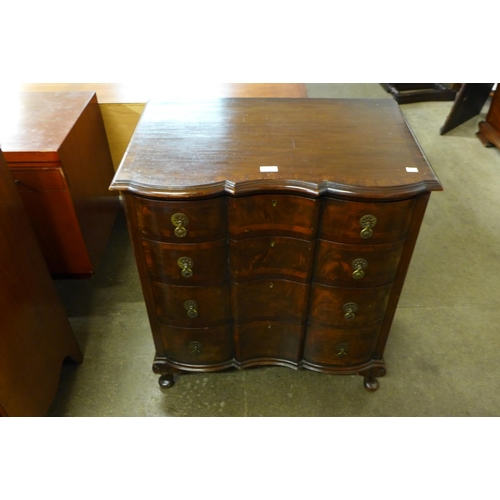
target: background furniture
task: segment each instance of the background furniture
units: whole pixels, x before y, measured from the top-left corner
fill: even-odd
[[[22,92],[4,95],[0,103],[0,141],[9,167],[51,273],[57,277],[88,277],[94,273],[104,250],[120,204],[118,196],[108,190],[114,171],[100,109],[94,92]]]
[[[337,99],[223,99],[207,101],[160,103],[152,100],[146,107],[126,155],[110,187],[123,192],[126,211],[156,349],[153,367],[164,387],[173,385],[173,374],[182,371],[208,371],[264,365],[276,365],[342,374],[362,373],[368,391],[378,388],[376,377],[385,374],[383,352],[430,192],[442,188],[411,134],[396,103],[391,100]]]
[[[450,87],[440,83],[381,83],[382,87],[388,92],[392,94],[395,100],[400,104],[404,104],[425,101],[454,101],[458,88],[459,87],[455,84]]]
[[[500,91],[497,89],[494,94],[485,120],[479,123],[479,130],[476,135],[485,146],[495,146],[500,149]]]
[[[65,358],[69,357],[76,362],[82,362],[82,356],[36,240],[3,156],[0,150],[0,231],[2,238],[0,249],[0,301],[2,313],[0,321],[0,416],[45,416],[55,395],[59,381],[61,365]]]
[[[481,111],[489,96],[494,84],[490,83],[463,83],[457,94],[451,110],[440,130],[440,134],[443,135],[454,128],[460,125],[466,121],[478,115]]]

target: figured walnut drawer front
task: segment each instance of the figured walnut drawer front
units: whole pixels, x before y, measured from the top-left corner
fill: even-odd
[[[268,237],[250,238],[237,241],[229,240],[231,279],[238,281],[259,278],[282,278],[307,283],[311,277],[314,255],[315,243],[310,241],[280,236]]]
[[[221,365],[231,362],[233,357],[232,346],[232,330],[230,324],[207,328],[179,328],[161,325],[161,337],[170,362],[177,363],[183,365],[201,367],[205,366],[207,367]]]
[[[313,283],[312,286],[309,316],[309,324],[328,326],[335,328],[355,329],[374,324],[379,324],[383,320],[392,285],[391,283],[383,286],[372,288],[339,288],[326,286],[321,284]]]
[[[165,283],[189,286],[201,284],[216,284],[228,280],[227,249],[227,240],[220,240],[215,242],[188,244],[178,244],[158,242],[142,238],[142,244],[147,268],[151,279]]]
[[[307,316],[307,300],[309,296],[310,286],[286,280],[254,280],[240,283],[233,283],[231,290],[231,300],[233,320],[238,324],[254,321],[265,320],[276,320],[304,322]]]
[[[315,281],[328,285],[354,287],[371,287],[385,284],[391,282],[395,277],[405,240],[388,244],[364,246],[339,244],[323,240],[319,240],[314,276]]]
[[[11,168],[10,170],[18,190],[21,191],[32,191],[36,192],[41,191],[57,191],[66,190],[67,186],[62,169],[53,168],[55,169],[42,168],[32,169],[19,169]]]
[[[366,203],[340,200],[331,198],[325,198],[323,203],[321,219],[321,227],[319,233],[319,238],[330,241],[351,244],[366,244],[370,245],[401,240],[406,238],[412,215],[415,199],[392,202]]]
[[[153,282],[152,287],[155,303],[157,317],[163,322],[170,325],[182,327],[197,328],[220,325],[229,321],[229,289],[227,283],[213,286],[198,286],[186,287]]]
[[[260,321],[234,326],[236,343],[236,359],[241,362],[255,360],[282,360],[296,362],[300,362],[302,341],[305,331],[305,325],[300,325],[291,323],[267,321]]]
[[[307,327],[304,349],[304,360],[312,365],[329,366],[338,366],[353,365],[368,361],[373,357],[373,353],[375,348],[380,327],[362,328],[355,330],[332,329],[314,325]]]
[[[204,241],[215,241],[225,238],[227,225],[226,214],[226,197],[220,197],[211,199],[185,202],[177,201],[164,201],[135,197],[135,204],[139,229],[143,236],[149,239],[183,244]]]
[[[319,206],[318,200],[292,195],[269,195],[255,195],[228,199],[228,220],[230,237],[236,239],[266,235],[281,235],[307,239],[311,239],[316,235],[318,222]]]

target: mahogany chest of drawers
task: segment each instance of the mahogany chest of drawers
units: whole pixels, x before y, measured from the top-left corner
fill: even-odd
[[[276,365],[339,374],[362,374],[367,390],[378,389],[377,377],[385,375],[384,348],[430,193],[442,188],[393,100],[303,99],[261,99],[257,98],[168,103],[149,101],[110,189],[123,191],[128,222],[156,349],[153,370],[160,375],[160,386],[171,387],[175,374],[184,371],[209,371],[265,365]]]
[[[103,253],[120,206],[119,197],[108,190],[114,171],[101,112],[94,92],[20,92],[0,96],[0,142],[8,166],[52,277],[88,277],[94,273]]]

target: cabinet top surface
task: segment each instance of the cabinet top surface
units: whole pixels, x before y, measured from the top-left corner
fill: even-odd
[[[328,193],[381,197],[403,197],[425,191],[440,190],[441,186],[405,121],[396,102],[390,99],[335,99],[233,98],[200,101],[148,102],[122,162],[110,188],[151,196],[181,198],[224,194],[243,195],[258,191],[294,191],[313,196]]]
[[[56,153],[86,107],[96,93],[87,91],[85,92],[17,92],[0,95],[0,144],[7,161],[57,161]]]

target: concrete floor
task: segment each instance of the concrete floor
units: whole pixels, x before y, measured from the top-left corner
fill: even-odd
[[[57,286],[86,359],[81,366],[67,365],[63,367],[59,391],[49,412],[50,416],[367,416],[500,416],[500,290],[498,284],[500,273],[500,152],[495,148],[485,148],[475,136],[478,121],[486,116],[487,104],[480,115],[441,137],[439,130],[451,108],[452,102],[423,102],[403,105],[402,110],[445,189],[432,195],[388,342],[385,357],[388,375],[380,379],[380,389],[374,393],[365,392],[360,376],[334,376],[275,367],[217,373],[182,375],[171,390],[161,390],[151,368],[154,350],[139,281],[123,215],[118,219],[104,259],[97,274],[89,281],[58,281]],[[378,84],[307,84],[309,97],[360,97],[391,98]]]

